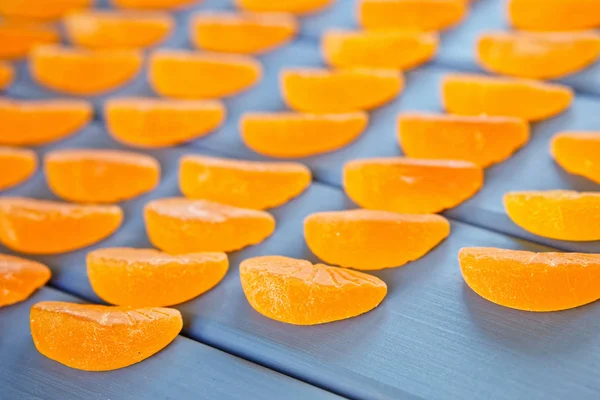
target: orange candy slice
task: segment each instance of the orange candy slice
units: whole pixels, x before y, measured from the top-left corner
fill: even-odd
[[[92,117],[92,107],[88,102],[81,100],[30,100],[24,101],[5,98],[0,98],[0,145],[25,146],[46,144],[66,137],[76,132],[88,123]]]
[[[87,272],[93,289],[102,299],[112,304],[136,306],[167,306],[184,302],[196,297],[216,286],[224,277],[228,269],[228,260],[225,253],[201,253],[178,255],[172,255],[152,249],[112,248],[106,248],[90,252],[87,257]]]
[[[557,134],[553,137],[550,150],[553,157],[560,166],[570,173],[583,176],[595,182],[600,184],[600,132],[565,132]]]
[[[265,12],[283,12],[297,14],[307,14],[319,11],[333,3],[334,0],[235,0],[236,6],[246,11]]]
[[[158,185],[160,178],[160,165],[156,159],[148,155],[118,150],[80,149],[72,150],[59,150],[48,153],[45,158],[45,171],[49,187],[58,196],[68,201],[76,202],[103,203],[113,203],[134,198],[152,190]]]
[[[580,241],[591,241],[600,240],[600,193],[590,193],[561,190],[554,191],[526,192],[515,192],[504,194],[504,205],[508,215],[514,223],[527,231],[540,236],[559,240]]]
[[[409,113],[401,115],[398,121],[398,140],[405,154],[410,157],[429,159],[448,159],[470,161],[481,167],[487,167],[506,159],[529,140],[529,126],[524,120],[513,117],[458,116],[442,114]]]
[[[284,204],[304,191],[311,184],[311,172],[305,165],[297,163],[269,162],[258,162],[218,158],[198,155],[183,156],[180,163],[179,183],[181,191],[186,197],[194,199],[203,199],[234,206],[260,210],[279,206]]]
[[[128,145],[147,148],[156,148],[173,146],[205,136],[225,122],[226,110],[223,104],[218,101],[184,100],[173,100],[146,98],[112,98],[105,103],[105,115],[108,131],[114,139]]]
[[[227,54],[220,54],[193,52],[181,50],[161,50],[153,53],[150,58],[149,77],[151,85],[156,92],[163,96],[178,98],[218,98],[235,95],[258,83],[262,76],[262,68],[260,63],[254,59],[246,56]]]
[[[19,184],[31,177],[35,172],[37,168],[37,157],[34,151],[23,149],[17,149],[5,147],[0,147],[0,177],[0,191]]]
[[[60,41],[60,37],[56,29],[41,25],[22,23],[0,23],[0,59],[19,59],[25,57],[31,49],[37,45],[58,43]]]
[[[330,30],[324,34],[322,38],[321,47],[324,57],[330,65],[340,68],[356,67],[369,68],[397,69],[402,70],[416,67],[432,59],[437,52],[439,41],[438,35],[434,33],[404,32],[398,31],[354,31]]]
[[[472,163],[463,161],[410,159],[399,157],[397,158],[381,158],[358,160],[351,161],[345,164],[343,174],[343,185],[347,194],[352,200],[363,208],[390,211],[413,214],[427,214],[440,212],[458,205],[474,195],[483,185],[483,169]]]
[[[330,114],[271,113],[247,113],[242,116],[240,123],[240,131],[243,140],[248,147],[257,153],[272,157],[287,158],[299,158],[326,153],[339,149],[355,140],[364,130],[368,123],[368,115],[364,112],[351,112],[353,113]]]
[[[542,312],[563,310],[581,306],[595,301],[600,298],[600,254],[566,253],[540,253],[492,248],[462,248],[459,253],[459,260],[464,281],[478,294],[484,298],[499,305],[520,310]]]
[[[74,95],[97,95],[117,88],[134,78],[141,68],[143,59],[140,52],[133,50],[90,50],[53,46],[39,46],[32,51],[30,57],[30,70],[33,77],[39,84],[59,92]]]
[[[110,0],[115,7],[127,9],[148,10],[175,10],[191,6],[200,2],[203,0]]]
[[[95,0],[0,0],[0,14],[7,19],[48,21],[58,19],[68,12],[88,8],[93,6]]]
[[[111,48],[132,49],[150,47],[163,41],[172,30],[174,25],[174,19],[167,14],[100,11],[84,12],[70,14],[64,20],[66,32],[71,42],[76,45],[94,49]]]
[[[451,226],[445,218],[437,215],[418,215],[400,214],[384,211],[362,210],[312,213],[304,221],[304,236],[311,251],[327,263],[363,270],[373,270],[398,267],[423,256],[449,235]]]
[[[559,33],[516,33],[501,32],[485,34],[479,38],[477,49],[479,62],[483,67],[492,72],[516,77],[536,79],[549,79],[560,78],[579,71],[587,67],[596,61],[600,55],[600,35],[589,32]]]
[[[165,347],[176,338],[182,327],[182,317],[178,310],[166,308],[138,308],[80,304],[60,302],[40,302],[31,307],[30,324],[33,341],[38,351],[46,357],[72,368],[89,371],[107,371],[126,367],[139,362],[153,355]]]
[[[361,0],[359,4],[358,17],[361,25],[366,29],[393,29],[409,31],[435,31],[447,29],[459,23],[467,15],[468,5],[464,0]]]
[[[0,254],[0,307],[6,306],[20,302],[28,298],[34,291],[43,286],[50,279],[51,275],[50,269],[46,266],[40,263],[9,255]]]
[[[566,110],[571,104],[574,98],[573,91],[566,86],[519,79],[491,77],[479,75],[448,74],[444,79],[442,85],[442,94],[444,106],[448,112],[461,115],[481,115],[512,116],[522,118],[529,121],[537,121],[552,117]]]
[[[281,91],[288,106],[298,111],[321,113],[333,113],[359,111],[372,109],[385,104],[394,99],[402,90],[404,86],[404,79],[401,72],[389,70],[361,69],[353,69],[333,70],[304,68],[302,69],[288,69],[281,72],[280,79]]]
[[[117,230],[121,223],[123,218],[122,210],[117,206],[92,206],[76,205],[28,198],[4,197],[0,199],[0,242],[10,249],[23,253],[36,254],[57,254],[82,248],[95,243],[107,237]]]
[[[247,259],[240,264],[240,277],[243,290],[250,305],[259,313],[273,320],[296,325],[315,325],[355,317],[372,310],[380,304],[387,294],[386,283],[374,276],[359,272],[320,264],[313,264],[308,261],[279,256],[266,256]]]
[[[148,236],[153,245],[166,252],[175,254],[201,252],[229,252],[260,243],[273,233],[275,229],[275,220],[269,213],[262,211],[240,208],[204,200],[193,200],[181,198],[169,198],[151,201],[147,204],[144,211],[144,215]]]
[[[508,17],[513,26],[519,29],[539,31],[571,31],[576,30],[591,29],[600,27],[600,0],[545,0],[541,8],[539,0],[508,0]]]
[[[5,62],[0,61],[0,90],[7,88],[12,82],[14,78],[14,71],[13,67],[9,64]]]
[[[246,14],[224,13],[199,13],[194,16],[191,27],[192,42],[198,47],[210,51],[249,54],[263,53],[277,48],[290,41],[296,34],[298,30],[298,24],[292,16],[285,14]]]

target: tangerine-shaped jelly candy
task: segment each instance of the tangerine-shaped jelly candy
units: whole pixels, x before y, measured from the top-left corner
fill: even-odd
[[[24,23],[0,23],[0,59],[17,59],[24,58],[29,52],[33,48],[38,45],[56,43],[60,41],[60,37],[57,30],[51,27],[36,24]]]
[[[92,288],[103,300],[116,305],[143,306],[168,306],[185,302],[198,296],[216,286],[224,277],[228,269],[228,260],[225,253],[197,253],[177,255],[168,254],[152,249],[112,248],[103,248],[89,253],[87,257],[87,272]]]
[[[499,305],[520,310],[542,312],[563,310],[581,306],[600,299],[600,254],[564,253],[547,252],[543,253],[493,248],[462,248],[459,253],[459,260],[463,278],[472,290],[482,297]]]
[[[223,124],[226,116],[226,109],[221,102],[214,100],[176,100],[145,98],[112,98],[105,103],[105,117],[108,131],[114,139],[131,146],[150,148],[156,148],[173,146],[205,136]]]
[[[11,84],[13,80],[15,75],[13,67],[9,64],[5,62],[0,61],[0,90],[2,90],[6,88]]]
[[[108,49],[90,50],[47,45],[36,47],[30,54],[30,71],[34,79],[41,85],[62,93],[74,95],[97,95],[118,88],[134,78],[141,68],[143,59],[141,53],[135,50]]]
[[[281,72],[280,79],[281,91],[288,106],[298,111],[321,113],[334,113],[358,111],[372,109],[385,104],[394,99],[402,90],[404,86],[404,78],[402,73],[398,71],[378,69],[348,69],[334,70],[301,68],[303,69],[288,69]]]
[[[250,14],[220,13],[198,13],[193,18],[191,28],[191,38],[196,47],[211,51],[245,54],[254,54],[267,52],[281,46],[289,41],[297,34],[298,24],[292,16],[285,14],[268,14],[264,13]]]
[[[398,122],[398,140],[406,156],[414,158],[435,159],[446,159],[470,161],[481,167],[487,167],[506,159],[529,140],[530,131],[527,122],[519,118],[513,117],[459,116],[442,114],[409,113],[400,115]]]
[[[307,14],[316,12],[321,10],[333,3],[334,0],[235,0],[236,6],[246,11],[261,12],[277,12],[297,14]]]
[[[45,171],[49,187],[56,195],[68,201],[90,203],[112,203],[131,199],[152,190],[158,185],[160,178],[160,165],[156,159],[148,155],[125,151],[115,150],[87,149],[67,149],[53,151],[47,154],[44,159]]]
[[[0,202],[0,243],[15,251],[31,254],[57,254],[82,248],[95,243],[107,237],[117,230],[123,219],[123,211],[117,206],[101,206],[68,204],[59,202],[15,197],[1,197]]]
[[[516,29],[539,31],[570,31],[596,28],[600,27],[600,0],[545,0],[542,5],[539,0],[508,0],[508,16],[511,23]]]
[[[155,52],[150,56],[149,78],[152,87],[159,95],[176,98],[218,98],[235,95],[258,83],[262,76],[262,66],[258,61],[250,57],[241,55],[195,52],[180,50],[160,50]]]
[[[573,90],[565,86],[521,79],[511,78],[490,77],[481,75],[455,74],[445,75],[442,85],[442,96],[445,109],[450,113],[462,115],[479,115],[512,116],[522,118],[529,121],[537,121],[553,117],[569,108],[574,98]]]
[[[414,214],[427,214],[440,212],[458,205],[474,195],[483,186],[483,169],[472,162],[452,160],[429,160],[398,157],[396,158],[377,158],[351,161],[345,164],[343,174],[343,186],[348,196],[356,203],[364,208]]]
[[[436,215],[422,215],[400,214],[386,211],[364,210],[349,210],[345,211],[313,213],[304,220],[304,235],[308,246],[314,254],[327,263],[356,269],[369,270],[398,267],[423,256],[450,234],[450,224],[444,217]]]
[[[9,255],[0,254],[0,308],[6,306],[20,302],[28,298],[34,291],[43,286],[51,278],[51,272],[48,267],[40,263]]]
[[[33,341],[38,351],[46,357],[72,368],[88,371],[108,371],[126,367],[148,358],[162,349],[175,339],[181,330],[183,322],[180,312],[174,309],[154,307],[138,308],[114,306],[92,305],[48,301],[37,303],[31,308],[30,325]]]
[[[240,123],[240,130],[243,141],[252,150],[263,155],[282,158],[300,158],[329,152],[339,149],[355,140],[365,129],[368,123],[368,114],[364,112],[357,112],[334,114],[309,114],[285,112],[281,113],[247,113],[242,116]]]
[[[155,13],[129,12],[96,11],[69,14],[64,20],[67,35],[74,45],[97,49],[106,48],[113,48],[130,49],[150,47],[163,41],[172,30],[174,25],[174,19],[167,14]]]
[[[416,67],[432,59],[437,52],[439,40],[438,35],[434,33],[406,32],[398,31],[355,31],[329,30],[322,37],[321,47],[324,57],[330,65],[340,68],[349,68],[353,67],[372,68],[395,69],[402,70]]]
[[[464,0],[361,0],[359,4],[358,17],[361,25],[366,29],[389,29],[409,31],[437,31],[449,28],[459,23],[467,15],[468,7]]]
[[[600,54],[600,35],[590,32],[548,33],[525,33],[495,32],[482,35],[479,39],[477,46],[477,53],[480,64],[486,69],[495,73],[523,78],[540,79],[551,79],[560,78],[579,71],[587,67],[596,61]]]
[[[301,163],[279,162],[263,162],[227,159],[196,155],[189,155],[182,157],[180,164],[179,183],[181,191],[187,198],[208,200],[233,206],[260,210],[280,206],[301,193],[311,184],[311,171]]]
[[[36,153],[30,150],[4,147],[0,147],[0,191],[22,183],[33,175],[37,168],[37,158]]]
[[[91,104],[82,100],[20,100],[4,98],[0,98],[0,145],[22,146],[41,145],[65,138],[79,130],[91,120],[93,112]]]
[[[600,193],[590,192],[580,192],[561,190],[550,191],[512,192],[504,195],[504,204],[506,212],[513,222],[528,232],[544,237],[561,240],[578,241],[593,241],[600,240]]]
[[[176,10],[192,6],[203,1],[201,0],[110,0],[115,7],[127,9],[144,10]]]
[[[570,173],[583,176],[595,182],[600,184],[600,132],[563,132],[554,136],[551,143],[551,153],[555,161],[563,168]]]
[[[308,261],[279,256],[265,256],[247,259],[240,264],[240,277],[243,290],[250,305],[259,313],[273,320],[296,325],[315,325],[355,317],[376,308],[387,295],[386,283],[376,277],[361,272],[319,264],[314,265]]]
[[[89,8],[93,6],[95,0],[0,0],[0,15],[9,20],[26,20],[49,21],[58,19],[69,12],[77,10]]]
[[[272,234],[275,229],[275,219],[267,212],[249,209],[240,208],[204,200],[195,200],[180,198],[168,198],[150,201],[143,210],[147,233],[152,244],[163,251],[175,254],[201,252],[228,252],[238,250],[250,245],[258,244]]]

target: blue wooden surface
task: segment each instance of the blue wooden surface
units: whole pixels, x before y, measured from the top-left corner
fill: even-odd
[[[395,138],[397,113],[410,110],[440,111],[439,84],[441,77],[451,70],[441,64],[474,71],[471,45],[478,30],[499,27],[503,24],[496,0],[478,0],[466,23],[444,35],[442,49],[435,63],[407,73],[407,87],[400,98],[370,113],[371,121],[366,133],[350,146],[332,153],[300,160],[312,168],[316,181],[309,190],[287,204],[272,211],[277,220],[276,233],[262,244],[231,254],[231,268],[219,286],[199,298],[178,306],[184,314],[184,335],[320,387],[351,398],[496,399],[600,398],[598,351],[600,346],[600,304],[594,304],[565,312],[538,314],[511,310],[494,305],[474,294],[463,282],[457,262],[457,252],[463,246],[492,246],[539,251],[551,250],[540,243],[562,250],[600,252],[600,242],[576,243],[548,240],[528,234],[510,222],[502,210],[501,198],[505,191],[548,189],[598,190],[597,184],[567,174],[554,164],[548,152],[548,141],[554,133],[564,130],[600,130],[600,98],[579,95],[572,109],[556,118],[533,125],[531,142],[508,161],[486,170],[485,187],[472,199],[445,214],[453,218],[451,236],[427,256],[400,269],[374,272],[388,283],[389,295],[378,309],[354,319],[313,327],[290,326],[266,319],[250,308],[239,285],[238,264],[245,258],[258,255],[279,254],[317,261],[303,242],[302,218],[315,211],[354,208],[340,189],[341,169],[346,160],[365,157],[402,155]],[[239,138],[238,121],[244,111],[285,109],[278,88],[278,71],[285,66],[323,66],[317,40],[327,26],[355,27],[353,0],[338,0],[333,7],[302,20],[301,36],[294,43],[260,58],[266,71],[263,80],[253,89],[227,100],[228,120],[223,127],[207,137],[178,148],[150,151],[161,163],[163,170],[161,185],[151,193],[124,203],[125,222],[116,234],[91,248],[113,246],[149,247],[141,218],[142,206],[150,199],[177,195],[177,161],[182,154],[203,153],[266,160],[246,148]],[[83,376],[61,367],[61,373],[46,373],[24,327],[15,334],[26,338],[5,347],[4,330],[0,325],[0,359],[37,359],[36,363],[19,369],[23,383],[38,379],[84,397],[89,387],[112,390],[101,373]],[[182,396],[202,392],[203,382],[190,371],[196,368],[197,357],[189,355],[192,342],[182,338],[175,343],[190,343],[172,361],[179,369],[150,359],[126,371],[123,383],[105,397],[121,398],[117,391],[132,385],[141,385],[158,370],[171,374],[167,385],[183,386]],[[85,256],[90,248],[64,255],[36,257],[53,268],[52,286],[95,303],[101,301],[92,291],[85,272]],[[67,140],[37,150],[41,155],[53,148],[124,148],[107,136],[100,113],[98,120]],[[235,368],[261,394],[290,395],[312,389],[307,385],[295,387],[282,383],[282,391],[269,388],[281,377],[245,363],[243,368],[237,363]],[[38,86],[28,77],[25,64],[21,66],[18,80],[7,93],[18,98],[48,98],[56,95]],[[53,198],[46,186],[41,170],[32,180],[3,194]],[[104,99],[115,95],[152,95],[143,73],[135,82],[111,94],[91,99],[100,112]],[[0,323],[19,318],[26,322],[29,302],[0,311]],[[228,381],[221,368],[216,373],[214,390],[226,390],[221,397],[244,391]],[[188,47],[184,12],[178,30],[166,45]],[[567,82],[590,93],[599,74],[572,79]],[[10,390],[27,389],[1,365],[0,382],[7,375]],[[232,9],[231,1],[207,0],[202,9]],[[64,296],[44,289],[38,296]],[[223,355],[198,343],[202,351]],[[494,231],[529,239],[524,241]],[[221,361],[226,372],[228,361]]]

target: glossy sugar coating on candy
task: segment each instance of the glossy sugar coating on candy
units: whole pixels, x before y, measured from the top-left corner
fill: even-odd
[[[191,25],[191,39],[196,47],[211,51],[245,54],[254,54],[267,52],[279,47],[290,41],[296,34],[298,30],[298,24],[295,18],[287,14],[276,14],[258,13],[254,14],[220,13],[198,13],[193,17]]]
[[[30,72],[34,79],[41,85],[62,93],[74,95],[97,95],[120,87],[135,77],[142,67],[143,58],[141,53],[135,50],[113,50],[109,49],[93,50],[71,48],[48,45],[36,47],[30,54]]]
[[[202,2],[202,0],[110,0],[113,6],[118,8],[142,10],[176,10],[188,7]]]
[[[570,173],[583,176],[599,184],[600,184],[600,131],[598,132],[565,132],[557,134],[553,137],[550,147],[550,151],[555,161],[563,168]]]
[[[512,192],[504,195],[504,206],[507,213],[513,222],[527,231],[540,236],[559,240],[580,241],[593,241],[600,240],[600,193],[590,192],[580,192],[561,190],[552,191]]]
[[[392,31],[357,31],[329,30],[323,35],[321,43],[321,50],[326,61],[332,66],[339,68],[361,67],[366,68],[385,68],[402,70],[417,67],[432,59],[437,52],[439,41],[438,35],[434,33]]]
[[[69,14],[64,20],[67,36],[74,45],[97,49],[130,49],[143,48],[155,45],[164,40],[173,29],[174,21],[172,17],[165,13],[127,12],[103,11],[94,11]]]
[[[516,77],[536,79],[551,79],[560,78],[578,72],[594,63],[600,55],[600,35],[592,32],[578,32],[558,33],[495,32],[482,35],[479,39],[477,46],[477,54],[479,63],[486,69],[495,73]]]
[[[4,147],[0,147],[0,191],[19,184],[30,178],[35,173],[38,164],[36,153],[30,150]]]
[[[17,252],[32,254],[58,254],[82,248],[95,243],[107,237],[117,230],[123,219],[123,211],[117,206],[105,206],[77,205],[29,198],[9,197],[0,197],[0,242],[7,247]]]
[[[182,318],[180,312],[174,309],[153,307],[139,308],[80,304],[48,301],[35,304],[30,311],[30,325],[33,341],[38,351],[46,357],[72,368],[88,371],[108,371],[126,367],[139,362],[153,355],[165,347],[177,337],[182,327]]]
[[[570,31],[586,29],[591,29],[600,27],[600,0],[545,0],[541,2],[538,0],[508,0],[507,7],[509,21],[516,29],[539,31]]]
[[[275,229],[275,220],[269,213],[262,211],[240,208],[204,200],[193,200],[181,198],[167,198],[151,201],[145,206],[144,217],[148,236],[152,244],[163,251],[174,254],[202,252],[229,252],[260,243],[273,233]]]
[[[32,48],[38,45],[56,43],[60,41],[60,37],[58,32],[54,27],[29,23],[3,22],[0,25],[0,59],[17,59],[24,58]]]
[[[333,114],[312,114],[284,112],[280,113],[245,113],[240,120],[240,134],[245,144],[254,151],[260,154],[272,157],[287,158],[300,158],[335,151],[354,141],[365,129],[368,123],[368,114],[364,112],[357,112]]]
[[[56,195],[68,201],[90,203],[113,203],[133,198],[153,190],[158,184],[160,180],[160,165],[156,159],[148,155],[119,150],[83,149],[49,151],[44,160],[46,177],[50,188]]]
[[[21,20],[29,20],[46,21],[57,20],[69,12],[88,8],[94,5],[94,0],[0,0],[0,15],[8,19]]]
[[[198,296],[216,286],[224,277],[228,269],[228,260],[225,253],[198,253],[175,255],[168,254],[152,249],[112,248],[106,248],[90,252],[87,257],[87,271],[90,282],[95,293],[107,302],[118,305],[143,306],[168,306],[185,302]]]
[[[462,248],[459,253],[459,260],[462,274],[466,282],[477,294],[490,301],[503,306],[521,310],[542,312],[563,310],[581,306],[595,301],[600,298],[600,254],[566,253],[538,253],[523,251],[492,248]]]
[[[295,14],[307,14],[316,12],[321,10],[333,3],[335,0],[234,0],[237,7],[246,11],[263,12],[283,12]]]
[[[150,56],[149,65],[149,78],[152,88],[159,94],[166,97],[195,99],[218,98],[234,95],[248,89],[258,83],[262,77],[262,66],[258,61],[248,56],[179,50],[157,50]]]
[[[343,174],[343,185],[347,195],[356,203],[363,208],[413,214],[425,214],[436,213],[456,206],[474,195],[483,185],[483,169],[470,162],[451,160],[427,160],[398,157],[396,158],[379,158],[349,161],[345,164]]]
[[[402,90],[404,86],[404,78],[401,72],[397,71],[380,69],[345,69],[335,70],[302,68],[300,69],[284,69],[280,76],[280,84],[283,97],[289,107],[298,111],[320,113],[332,113],[349,112],[373,109],[387,103],[395,98]]]
[[[0,145],[22,146],[41,145],[65,138],[83,127],[91,120],[93,112],[92,107],[88,102],[81,100],[20,100],[5,98],[0,98]]]
[[[510,116],[522,118],[529,121],[536,121],[553,117],[569,108],[574,98],[573,91],[566,86],[521,79],[511,78],[490,77],[482,75],[456,74],[447,74],[444,79],[442,85],[442,96],[445,109],[450,113],[462,115],[475,115]]]
[[[279,162],[262,162],[228,159],[197,155],[183,156],[180,162],[179,185],[182,192],[187,198],[208,200],[233,206],[260,210],[279,206],[284,204],[304,191],[311,184],[311,171],[301,163]]]
[[[406,113],[400,115],[398,122],[398,130],[397,137],[405,155],[412,158],[433,159],[446,159],[470,161],[481,167],[486,167],[505,160],[529,140],[530,132],[529,126],[526,121],[515,117],[460,116],[442,114]]]
[[[113,98],[105,103],[104,112],[108,131],[114,139],[130,146],[146,148],[156,148],[173,146],[205,136],[221,125],[225,121],[226,109],[221,102],[214,100],[174,100],[147,98]]]
[[[370,29],[391,29],[409,31],[435,31],[447,29],[459,23],[466,15],[468,11],[467,3],[463,0],[359,0],[358,11],[358,19],[363,28]]]
[[[449,235],[451,226],[444,217],[436,215],[421,215],[401,214],[385,211],[363,210],[351,210],[347,211],[311,213],[304,221],[304,234],[307,244],[313,253],[326,263],[364,270],[373,270],[397,267],[422,257]]]
[[[351,270],[318,264],[313,265],[308,261],[278,256],[266,256],[247,259],[240,264],[240,277],[243,290],[250,305],[259,313],[269,318],[282,322],[298,325],[315,325],[354,317],[367,312],[378,306],[387,294],[386,283],[374,276]]]
[[[0,254],[0,307],[7,306],[25,300],[36,290],[44,285],[51,278],[51,272],[48,267],[40,263],[9,255]]]
[[[8,87],[12,82],[14,78],[15,73],[13,67],[8,63],[1,61],[0,62],[0,90],[2,90]]]

